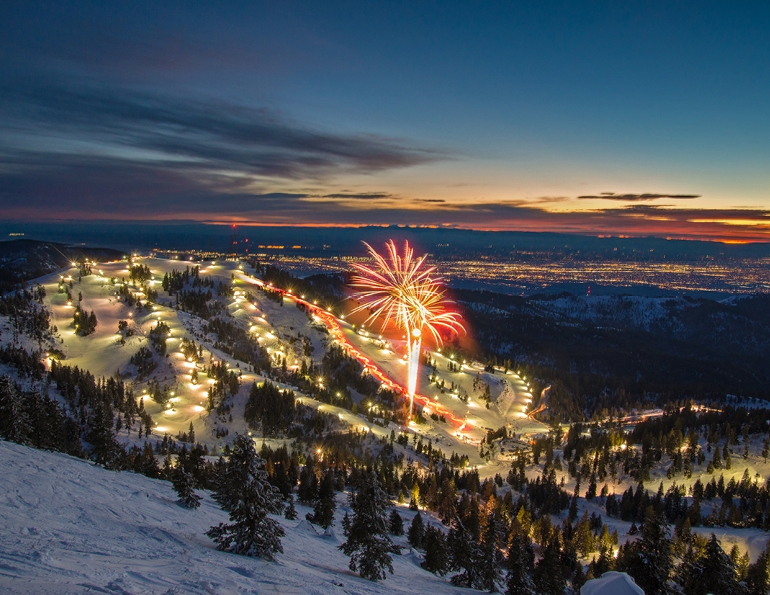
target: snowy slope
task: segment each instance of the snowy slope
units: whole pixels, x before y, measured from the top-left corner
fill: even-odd
[[[580,590],[580,595],[645,595],[642,590],[628,574],[620,572],[609,571],[605,573],[599,578],[587,581]]]
[[[124,380],[132,384],[135,396],[142,398],[145,410],[155,419],[154,435],[177,436],[193,425],[197,442],[221,449],[235,433],[247,431],[242,415],[251,383],[264,381],[264,377],[249,371],[247,366],[216,348],[216,336],[202,334],[203,320],[194,315],[166,306],[175,300],[159,287],[164,274],[187,267],[186,262],[156,258],[136,258],[135,263],[146,265],[154,277],[148,284],[159,291],[158,303],[139,311],[114,296],[129,273],[127,261],[100,263],[92,275],[80,278],[76,268],[64,270],[37,279],[47,291],[45,303],[59,332],[55,347],[66,355],[63,364],[85,368],[97,376],[111,376],[120,371]],[[429,383],[430,368],[422,366],[418,390],[432,401],[430,410],[449,415],[450,423],[435,422],[428,417],[427,423],[409,428],[449,454],[467,455],[483,476],[506,475],[509,462],[501,460],[486,461],[479,456],[479,444],[488,431],[506,425],[519,436],[545,432],[545,425],[525,417],[533,399],[524,380],[513,373],[487,373],[479,362],[469,362],[458,371],[449,371],[447,355],[435,350],[431,355],[438,365],[436,376],[448,386],[456,385],[455,394]],[[310,359],[319,366],[330,339],[321,319],[313,320],[297,305],[297,296],[286,296],[281,304],[270,300],[256,286],[257,281],[232,260],[201,263],[200,277],[233,285],[235,296],[215,298],[227,309],[228,320],[250,331],[270,353],[283,353],[290,368]],[[212,381],[202,369],[214,356],[242,372],[242,389],[232,401],[233,420],[219,419],[206,411],[207,391]],[[396,382],[405,383],[405,368],[401,336],[386,337],[392,348],[384,351],[374,337],[359,335],[349,321],[336,319],[346,340]],[[156,356],[157,369],[141,379],[129,359],[141,348],[150,345],[146,334],[161,320],[169,326],[168,357]],[[397,426],[383,427],[366,422],[366,415],[354,415],[348,410],[321,403],[297,392],[303,403],[337,416],[341,424],[364,429],[386,439]],[[82,294],[82,309],[95,312],[98,322],[95,332],[85,337],[76,334],[71,322],[75,306],[58,289],[60,281],[71,282],[73,300]],[[167,405],[158,404],[145,393],[151,379],[175,392]],[[186,362],[180,347],[182,338],[192,339],[204,349],[201,363]],[[135,334],[121,342],[117,323],[128,320]],[[0,345],[13,339],[5,318],[0,316]],[[122,430],[119,440],[130,443],[136,433]],[[300,335],[309,342],[313,355],[305,356]],[[488,409],[482,397],[488,384],[492,400]],[[198,367],[199,383],[191,383],[191,368]],[[230,433],[223,437],[214,431],[226,426]],[[470,396],[467,403],[457,398],[460,392]]]
[[[634,327],[647,331],[664,329],[674,331],[680,330],[681,324],[679,318],[683,310],[694,307],[697,303],[680,298],[629,296],[575,296],[569,295],[546,300],[533,300],[533,305],[552,314],[558,314],[570,320],[602,326]]]
[[[209,526],[228,519],[206,492],[199,510],[187,510],[177,505],[171,484],[134,474],[109,472],[81,460],[0,441],[0,594],[55,595],[92,593],[137,594],[206,594],[231,595],[251,593],[271,593],[307,595],[410,593],[468,593],[472,591],[452,587],[447,581],[420,569],[416,555],[393,556],[395,573],[380,583],[371,583],[348,571],[348,558],[337,550],[341,535],[340,519],[345,509],[339,510],[335,527],[338,537],[317,535],[307,521],[281,521],[287,534],[283,541],[284,551],[273,563],[219,552],[204,534]],[[300,520],[308,509],[298,506]]]

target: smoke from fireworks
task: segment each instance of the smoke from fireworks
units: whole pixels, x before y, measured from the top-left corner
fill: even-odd
[[[422,337],[426,330],[430,332],[437,345],[443,344],[441,330],[452,332],[464,331],[459,314],[445,310],[449,302],[438,278],[434,276],[436,269],[425,265],[427,254],[415,259],[412,247],[405,241],[403,254],[399,255],[393,240],[386,244],[387,258],[379,254],[369,244],[364,243],[374,261],[374,266],[359,264],[352,265],[360,273],[352,278],[351,285],[357,289],[356,296],[362,303],[353,312],[368,309],[371,313],[366,322],[379,318],[384,329],[391,321],[405,331],[407,343],[407,389],[410,399],[409,419],[411,419],[414,395],[416,390]]]

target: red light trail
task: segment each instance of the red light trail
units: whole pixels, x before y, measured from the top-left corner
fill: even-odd
[[[368,357],[362,353],[345,337],[343,329],[336,317],[317,305],[307,301],[287,291],[277,287],[267,285],[263,282],[243,274],[243,279],[248,282],[263,287],[267,286],[270,291],[275,291],[291,299],[307,308],[314,315],[325,323],[333,338],[343,345],[347,353],[359,361],[367,371],[380,381],[383,385],[397,393],[408,397],[408,390],[391,379]],[[415,393],[414,399],[419,403],[430,408],[451,423],[462,433],[467,423],[464,419],[455,417],[454,414],[426,396]]]

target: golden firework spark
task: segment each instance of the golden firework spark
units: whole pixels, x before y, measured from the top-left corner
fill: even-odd
[[[393,240],[386,244],[387,258],[379,254],[368,244],[364,243],[374,261],[373,267],[361,264],[352,265],[360,273],[352,278],[351,285],[357,289],[356,296],[362,303],[353,311],[370,310],[367,322],[380,318],[383,330],[391,321],[406,332],[407,344],[407,388],[410,398],[409,418],[411,419],[413,400],[416,389],[422,336],[425,330],[429,331],[438,345],[443,344],[441,330],[452,332],[464,331],[459,314],[445,309],[452,302],[446,298],[439,278],[434,276],[436,268],[425,266],[427,254],[415,259],[413,249],[405,241],[403,255],[399,255]]]

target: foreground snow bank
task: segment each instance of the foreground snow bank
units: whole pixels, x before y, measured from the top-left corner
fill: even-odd
[[[643,591],[627,573],[610,571],[605,573],[599,578],[587,581],[580,590],[580,595],[644,595]]]
[[[200,510],[188,510],[178,506],[171,484],[129,473],[110,472],[81,460],[0,441],[0,594],[55,595],[92,593],[141,594],[206,594],[231,595],[251,593],[273,593],[305,595],[412,593],[470,593],[420,569],[412,557],[394,556],[394,574],[382,583],[371,583],[348,571],[348,558],[336,549],[339,541],[309,532],[305,522],[280,520],[287,534],[283,541],[284,551],[274,563],[219,552],[203,534],[210,526],[228,519],[205,492]],[[336,525],[344,512],[340,509]]]

